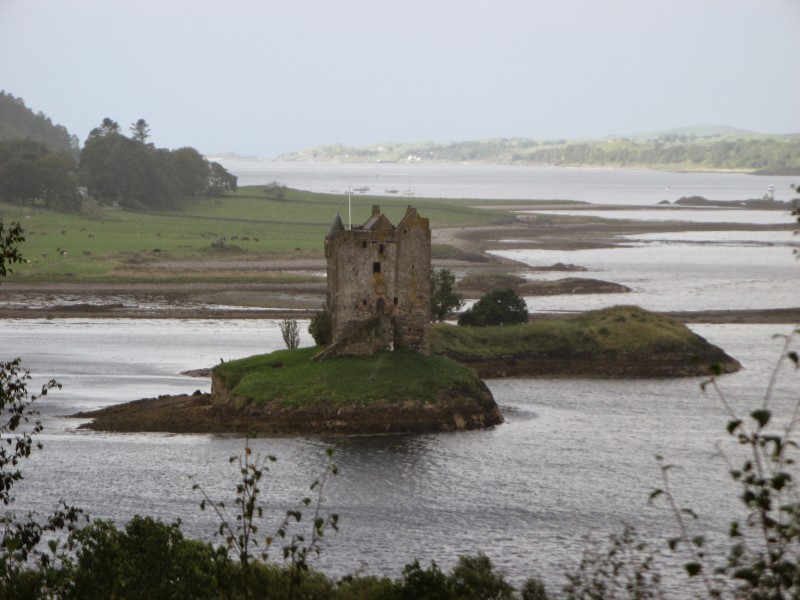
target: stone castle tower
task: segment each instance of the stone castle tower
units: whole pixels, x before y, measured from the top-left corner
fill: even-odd
[[[423,354],[430,354],[431,250],[431,235],[428,219],[420,217],[415,208],[409,207],[396,228],[381,212],[379,206],[374,205],[371,217],[362,225],[347,231],[337,213],[325,240],[325,253],[327,261],[327,298],[332,317],[332,342],[318,357],[368,354],[393,348],[408,348]]]

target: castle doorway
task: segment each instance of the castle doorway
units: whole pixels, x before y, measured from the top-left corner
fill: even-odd
[[[377,299],[376,305],[376,309],[378,313],[383,314],[385,310],[385,302],[384,298],[381,297]]]

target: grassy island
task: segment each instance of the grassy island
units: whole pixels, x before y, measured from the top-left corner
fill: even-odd
[[[274,352],[219,364],[212,370],[212,393],[187,396],[165,396],[118,405],[74,416],[94,418],[87,428],[116,431],[166,431],[178,433],[226,432],[268,434],[346,434],[421,433],[483,428],[501,423],[503,419],[491,393],[473,369],[439,356],[425,356],[402,350],[367,356],[312,360],[319,347]]]
[[[406,350],[379,353],[375,355],[312,360],[319,347],[275,352],[220,364],[213,369],[211,402],[220,413],[238,414],[244,411],[264,432],[331,433],[390,433],[444,431],[487,427],[503,422],[491,393],[474,370],[439,356],[425,356]]]
[[[520,325],[496,327],[460,327],[444,324],[433,325],[431,337],[432,351],[475,368],[481,377],[491,378],[513,376],[659,377],[703,375],[708,374],[713,364],[722,372],[733,372],[741,368],[738,362],[675,319],[634,306],[617,306],[565,318],[553,317],[542,318]]]

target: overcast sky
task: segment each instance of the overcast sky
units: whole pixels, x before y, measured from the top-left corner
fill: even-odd
[[[84,141],[90,129],[109,116],[126,128],[138,118],[146,118],[158,147],[192,146],[207,154],[226,151],[268,157],[325,143],[356,145],[389,141],[459,141],[490,137],[573,138],[639,133],[699,124],[724,124],[767,133],[800,133],[800,0],[224,0],[0,0],[0,89],[24,99],[29,108],[46,114]]]

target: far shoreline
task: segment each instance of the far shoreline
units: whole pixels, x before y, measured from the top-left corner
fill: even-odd
[[[739,174],[761,176],[769,176],[758,172],[758,169],[724,169],[677,167],[650,165],[628,165],[624,166],[614,165],[571,164],[563,165],[536,163],[488,161],[482,160],[470,160],[460,161],[438,160],[409,161],[405,160],[377,160],[373,161],[351,160],[282,159],[280,155],[273,158],[247,157],[222,158],[225,160],[255,160],[274,163],[325,164],[372,165],[380,164],[385,165],[393,164],[400,165],[422,165],[485,166],[492,166],[525,168],[624,171],[646,171],[680,173],[717,174]],[[267,181],[262,184],[251,185],[265,185]]]
[[[201,306],[197,307],[176,306],[151,309],[124,306],[117,304],[106,305],[76,304],[39,308],[18,308],[0,307],[0,319],[17,320],[38,320],[79,319],[116,320],[120,319],[137,320],[218,320],[309,319],[317,312],[318,308],[293,307],[291,301],[286,301],[287,306],[280,308],[229,308]],[[717,309],[694,311],[664,311],[660,313],[674,318],[686,324],[800,324],[800,307],[765,309]],[[532,312],[531,320],[544,317],[550,318],[557,317],[568,318],[584,311]],[[625,304],[625,298],[621,295],[619,304]]]

